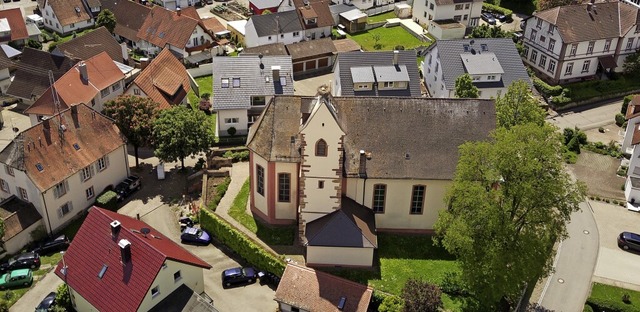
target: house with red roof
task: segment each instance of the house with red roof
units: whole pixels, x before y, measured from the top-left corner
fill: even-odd
[[[13,43],[18,46],[24,46],[29,38],[29,34],[22,14],[20,8],[13,8],[11,9],[0,10],[0,43]]]
[[[204,292],[204,284],[203,269],[211,269],[210,265],[142,221],[104,209],[93,206],[64,256],[64,260],[59,263],[54,272],[69,286],[73,307],[78,311],[148,311],[152,310],[173,311],[180,311],[195,304],[207,306],[197,310],[215,311],[212,305],[197,297]]]

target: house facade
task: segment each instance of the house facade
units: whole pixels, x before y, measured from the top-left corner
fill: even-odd
[[[524,52],[522,57],[525,64],[534,70],[539,77],[553,84],[561,84],[569,82],[598,78],[607,73],[622,71],[624,62],[627,56],[635,52],[640,46],[640,21],[639,8],[627,3],[615,1],[611,2],[577,4],[558,7],[536,13],[526,21],[523,38]]]
[[[479,26],[480,17],[482,10],[482,6],[483,0],[462,0],[458,1],[450,0],[429,0],[419,1],[413,1],[413,20],[427,28],[432,21],[449,20],[453,20],[460,23],[468,28]]]
[[[83,0],[42,0],[38,2],[38,7],[41,11],[44,22],[44,28],[62,35],[70,34],[74,32],[78,32],[84,29],[93,27],[95,24],[94,14],[99,13],[101,7],[90,7],[88,3]]]
[[[0,10],[0,43],[11,43],[12,45],[20,47],[25,45],[29,39],[29,35],[25,21],[20,9],[21,8],[14,8],[10,9]]]
[[[179,8],[184,8],[194,6],[200,0],[154,0],[153,2],[169,10],[175,11]]]
[[[294,11],[279,12],[272,14],[258,15],[254,15],[250,17],[245,26],[244,43],[246,47],[252,47],[275,43],[281,43],[288,44],[305,40],[305,33],[303,25],[299,21],[298,12]]]
[[[8,254],[16,254],[32,241],[31,233],[40,227],[44,225],[42,217],[34,205],[15,196],[11,195],[0,202],[0,216],[4,224],[4,235],[2,238],[2,249]]]
[[[278,7],[279,7],[282,1],[280,0],[250,0],[249,3],[249,9],[253,14],[254,15],[262,15],[265,11],[269,11],[270,13],[274,13],[278,11]]]
[[[635,95],[627,107],[627,111],[625,115],[627,123],[624,138],[622,142],[621,151],[629,156],[630,154],[627,172],[627,177],[625,183],[625,197],[627,201],[627,207],[632,210],[640,211],[640,161],[637,160],[640,158],[640,147],[637,146],[640,144],[640,95]]]

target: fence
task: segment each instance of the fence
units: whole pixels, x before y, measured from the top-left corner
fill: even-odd
[[[205,76],[212,75],[212,63],[208,63],[206,64],[202,64],[197,67],[188,69],[187,70],[191,76],[195,78]]]
[[[385,5],[373,7],[363,11],[369,16],[385,13],[394,10],[396,4],[399,4],[408,3],[405,1],[401,2],[391,3]]]

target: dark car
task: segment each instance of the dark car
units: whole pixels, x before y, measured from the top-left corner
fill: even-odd
[[[491,25],[495,25],[496,24],[496,20],[492,14],[488,12],[486,12],[481,14],[481,18],[486,22]]]
[[[65,234],[59,236],[54,239],[43,242],[35,247],[35,248],[32,250],[40,255],[44,255],[68,249],[69,244],[69,240]]]
[[[186,227],[183,231],[181,235],[181,239],[182,243],[190,243],[207,245],[211,242],[210,235],[205,231],[197,228],[191,227]]]
[[[50,292],[40,303],[35,309],[35,312],[43,312],[50,311],[51,308],[55,305],[56,293],[57,292]]]
[[[257,273],[255,269],[251,267],[238,267],[229,269],[223,271],[221,275],[222,279],[222,284],[224,288],[229,287],[232,285],[245,284],[250,284],[256,281]]]
[[[507,18],[506,15],[498,13],[493,13],[494,18],[503,23],[506,22]]]
[[[0,264],[0,272],[4,273],[5,272],[12,270],[22,269],[26,268],[35,269],[39,267],[41,263],[40,262],[40,257],[38,253],[32,252],[27,252],[10,258],[7,262]]]
[[[132,175],[117,185],[114,191],[116,192],[118,202],[123,200],[135,191],[141,189],[141,181],[138,176]]]
[[[635,233],[627,232],[622,232],[618,237],[617,241],[619,247],[625,250],[632,250],[640,252],[640,235]]]

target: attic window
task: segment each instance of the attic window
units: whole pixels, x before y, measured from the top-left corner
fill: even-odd
[[[406,161],[407,160],[410,160],[410,154],[409,153],[405,153],[404,157]]]
[[[341,311],[344,309],[346,302],[346,297],[344,296],[342,296],[339,301],[338,306],[337,304],[337,308]]]
[[[74,143],[73,146],[76,151],[80,150],[80,145],[79,147],[78,143]]]
[[[236,88],[240,87],[240,78],[233,78],[233,87]]]
[[[75,9],[76,13],[80,13],[81,11],[79,7],[75,7]]]
[[[109,267],[105,264],[103,264],[103,266],[98,275],[99,278],[102,279],[108,268]]]
[[[469,52],[469,46],[468,44],[464,44],[463,46],[464,52]]]
[[[159,38],[164,38],[166,33],[164,32],[160,32],[158,35]]]
[[[43,165],[41,163],[37,163],[36,165],[36,169],[37,168],[39,172],[42,172],[44,169]]]
[[[488,46],[485,44],[481,44],[481,50],[484,51],[488,51]]]
[[[221,81],[221,87],[224,88],[228,88],[229,86],[229,78],[222,78]]]

